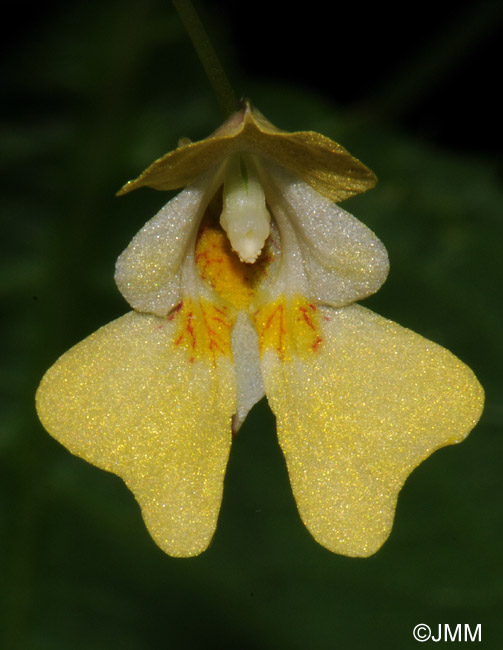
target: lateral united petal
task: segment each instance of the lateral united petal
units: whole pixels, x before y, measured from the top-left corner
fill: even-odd
[[[214,533],[221,501],[224,475],[231,442],[231,419],[235,409],[235,379],[230,357],[230,332],[220,331],[220,345],[226,353],[220,354],[215,343],[212,352],[198,305],[192,305],[189,311],[181,309],[170,319],[132,312],[105,326],[64,354],[45,375],[37,392],[37,409],[43,425],[73,453],[101,468],[115,473],[122,477],[140,504],[145,522],[153,538],[164,551],[174,556],[195,556],[207,547]]]
[[[484,399],[480,385],[470,369],[446,349],[358,305],[337,310],[322,308],[316,323],[320,340],[316,346],[306,346],[302,336],[297,337],[297,348],[287,356],[274,344],[263,346],[261,366],[269,404],[276,416],[279,441],[285,456],[294,495],[303,521],[317,541],[331,551],[351,556],[368,556],[377,551],[391,531],[398,492],[412,470],[438,448],[462,441],[480,418]],[[289,312],[290,321],[295,318],[295,312]]]

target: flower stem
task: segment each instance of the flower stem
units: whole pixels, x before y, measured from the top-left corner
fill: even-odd
[[[199,17],[190,0],[173,0],[173,3],[188,34],[214,91],[223,114],[226,118],[238,109],[238,102],[232,87]]]

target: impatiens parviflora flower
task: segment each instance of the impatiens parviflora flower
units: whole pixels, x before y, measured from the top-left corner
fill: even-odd
[[[37,410],[46,429],[76,455],[123,478],[139,502],[148,529],[159,546],[172,556],[195,556],[207,548],[215,531],[231,440],[253,405],[266,394],[277,421],[278,434],[300,516],[317,541],[332,551],[351,556],[371,556],[390,534],[398,492],[411,471],[437,448],[462,441],[480,418],[484,392],[470,369],[447,350],[355,303],[378,290],[388,275],[386,248],[369,229],[334,203],[373,187],[376,177],[337,143],[313,132],[286,133],[277,129],[247,103],[208,139],[184,145],[156,161],[135,180],[125,185],[120,194],[144,185],[163,190],[186,187],[140,230],[116,263],[116,283],[134,310],[105,326],[63,355],[43,378],[37,394]]]

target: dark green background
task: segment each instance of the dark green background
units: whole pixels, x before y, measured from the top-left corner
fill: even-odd
[[[482,648],[500,648],[503,642],[502,499],[502,210],[501,171],[494,142],[498,132],[494,27],[498,13],[495,3],[475,3],[459,10],[403,16],[397,31],[395,10],[366,13],[359,7],[344,7],[338,21],[312,11],[281,13],[282,4],[220,5],[219,16],[207,2],[202,11],[239,94],[247,94],[272,122],[285,129],[316,129],[339,141],[379,175],[377,189],[343,204],[386,242],[392,271],[384,288],[364,304],[451,349],[474,369],[487,391],[487,406],[480,424],[464,444],[441,450],[414,472],[400,495],[394,532],[382,550],[368,560],[335,556],[315,543],[298,518],[269,408],[263,402],[251,412],[232,449],[218,531],[209,550],[198,558],[182,560],[165,556],[149,538],[134,500],[121,481],[73,457],[45,433],[35,416],[33,396],[42,373],[70,346],[128,309],[113,282],[114,261],[135,233],[167,199],[165,195],[144,189],[117,200],[113,192],[158,156],[174,147],[179,136],[204,137],[221,122],[217,105],[169,2],[50,3],[27,12],[22,6],[6,29],[2,70],[1,173],[2,406],[0,424],[0,578],[2,650],[291,649],[300,650],[417,648],[411,632],[416,623],[482,624]]]

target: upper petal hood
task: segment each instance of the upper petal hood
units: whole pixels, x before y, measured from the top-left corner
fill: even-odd
[[[207,139],[182,146],[158,159],[137,178],[125,184],[118,194],[123,194],[143,186],[161,190],[172,190],[188,185],[212,166],[237,151],[255,153],[274,161],[309,184],[318,192],[333,201],[340,201],[372,188],[377,182],[375,175],[364,165],[348,153],[341,145],[322,135],[312,131],[288,133],[277,128],[247,101],[243,108],[234,114]]]

